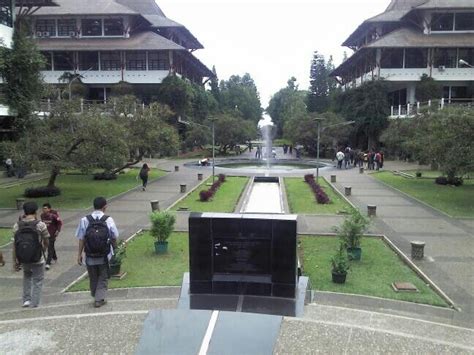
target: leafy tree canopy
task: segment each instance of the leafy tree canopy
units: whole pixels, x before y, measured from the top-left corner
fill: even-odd
[[[416,85],[416,100],[420,102],[426,102],[433,99],[440,99],[442,96],[442,86],[436,81],[432,78],[425,74],[423,74],[419,81]]]
[[[256,124],[252,121],[246,120],[240,117],[227,113],[216,115],[215,128],[215,143],[220,146],[220,151],[225,154],[227,150],[238,144],[244,143],[256,137],[257,133],[257,129]]]

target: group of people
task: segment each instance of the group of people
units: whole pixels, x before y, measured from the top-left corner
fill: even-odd
[[[284,154],[288,154],[288,152],[291,156],[293,153],[293,145],[289,145],[285,144],[283,146],[283,152]]]
[[[50,270],[51,262],[59,260],[55,248],[55,242],[61,230],[62,222],[57,211],[53,210],[48,202],[44,204],[42,214],[38,216],[38,204],[32,200],[23,204],[23,214],[13,228],[14,237],[13,250],[14,269],[18,271],[23,270],[23,286],[22,307],[38,307],[40,302],[45,270]],[[89,277],[91,295],[94,299],[94,307],[100,307],[106,303],[106,297],[109,274],[109,262],[117,245],[116,241],[119,235],[118,230],[112,217],[105,215],[108,201],[103,197],[96,197],[93,202],[94,211],[81,219],[75,233],[78,243],[77,263],[81,266],[85,263]]]
[[[343,164],[345,169],[353,167],[364,167],[370,170],[379,170],[383,168],[384,160],[384,155],[383,151],[379,151],[372,149],[366,152],[359,150],[354,150],[348,146],[343,149],[342,148],[338,150],[335,157],[337,162],[337,168],[342,170]]]

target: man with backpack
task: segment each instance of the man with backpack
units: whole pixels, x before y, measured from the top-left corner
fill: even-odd
[[[13,227],[14,236],[13,255],[14,266],[15,270],[19,270],[21,264],[23,271],[23,307],[37,307],[40,301],[43,281],[44,277],[44,265],[45,261],[44,252],[48,247],[48,243],[49,235],[46,224],[37,219],[36,215],[38,207],[35,202],[30,201],[24,203],[23,207],[24,215]]]
[[[55,241],[61,230],[62,222],[57,211],[52,209],[50,203],[43,203],[43,212],[41,215],[41,219],[47,226],[50,237],[49,241],[47,258],[45,267],[47,271],[50,269],[51,263],[53,260],[57,263],[57,256],[55,248]]]
[[[105,214],[107,203],[105,197],[96,197],[93,202],[94,210],[91,214],[82,218],[76,231],[76,237],[79,241],[79,247],[77,261],[79,265],[83,265],[83,251],[86,255],[85,262],[89,276],[91,296],[95,298],[94,307],[98,308],[106,303],[106,294],[107,292],[109,267],[108,263],[113,254],[113,250],[116,245],[116,240],[118,237],[118,231],[113,219]]]

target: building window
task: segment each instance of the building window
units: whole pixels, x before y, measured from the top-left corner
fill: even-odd
[[[121,57],[119,52],[102,52],[100,53],[101,65],[101,70],[106,71],[121,70],[122,68],[121,61]]]
[[[437,13],[439,14],[434,14],[432,15],[431,26],[431,30],[434,31],[453,31],[454,21],[454,14],[452,13],[445,14],[441,14]]]
[[[427,49],[413,48],[407,48],[405,51],[405,68],[427,68]]]
[[[99,70],[99,59],[98,52],[79,52],[79,70],[85,71],[90,70]]]
[[[455,30],[458,31],[473,31],[474,29],[474,12],[469,12],[471,13],[456,13],[455,20]]]
[[[138,51],[134,52],[127,52],[126,55],[126,69],[129,70],[146,70],[146,52],[141,51]]]
[[[74,19],[58,19],[58,36],[69,37],[75,36],[77,32],[76,24],[76,20]]]
[[[461,59],[466,62],[470,65],[474,65],[474,48],[460,48],[459,51],[459,60],[461,60]],[[459,67],[468,67],[470,66],[466,65],[459,64]]]
[[[102,20],[100,19],[84,19],[81,21],[82,25],[82,35],[85,36],[102,36]]]
[[[73,71],[75,66],[74,63],[74,53],[72,52],[53,52],[54,66],[54,70],[57,71]]]
[[[38,19],[36,22],[35,29],[37,38],[38,37],[47,37],[56,36],[56,24],[55,20],[51,19],[43,20]]]
[[[13,27],[12,3],[12,1],[10,0],[0,0],[0,24],[11,27]]]
[[[148,60],[149,70],[169,70],[169,53],[166,51],[154,51],[148,53]]]
[[[123,36],[123,31],[124,33],[123,26],[123,20],[119,18],[114,18],[110,19],[104,19],[104,35],[107,36]]]
[[[435,50],[434,61],[434,67],[439,67],[443,66],[447,68],[456,68],[457,66],[457,49],[453,48],[438,48]]]
[[[45,65],[44,70],[52,71],[52,56],[51,52],[41,52],[42,55],[44,59]]]
[[[381,68],[403,68],[403,49],[382,49],[381,62]]]

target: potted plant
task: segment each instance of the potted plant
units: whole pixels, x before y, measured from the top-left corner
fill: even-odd
[[[176,219],[174,215],[169,212],[165,211],[161,212],[156,211],[151,213],[150,218],[152,226],[150,233],[155,239],[155,252],[158,254],[166,253],[168,249],[168,242],[167,240],[173,231],[175,222]]]
[[[122,240],[121,240],[117,242],[117,246],[114,250],[114,254],[110,260],[109,262],[110,274],[111,275],[116,275],[120,273],[121,265],[123,260],[126,256],[126,251],[127,243]]]
[[[350,266],[347,254],[344,250],[344,246],[341,242],[338,252],[331,258],[332,270],[332,282],[340,284],[345,283],[346,279],[347,272]]]
[[[341,226],[342,227],[336,227],[335,229],[342,243],[347,250],[347,254],[351,260],[361,260],[361,252],[362,250],[360,246],[362,235],[366,232],[369,225],[370,221],[365,217],[356,209],[352,209],[348,215],[347,214]]]

